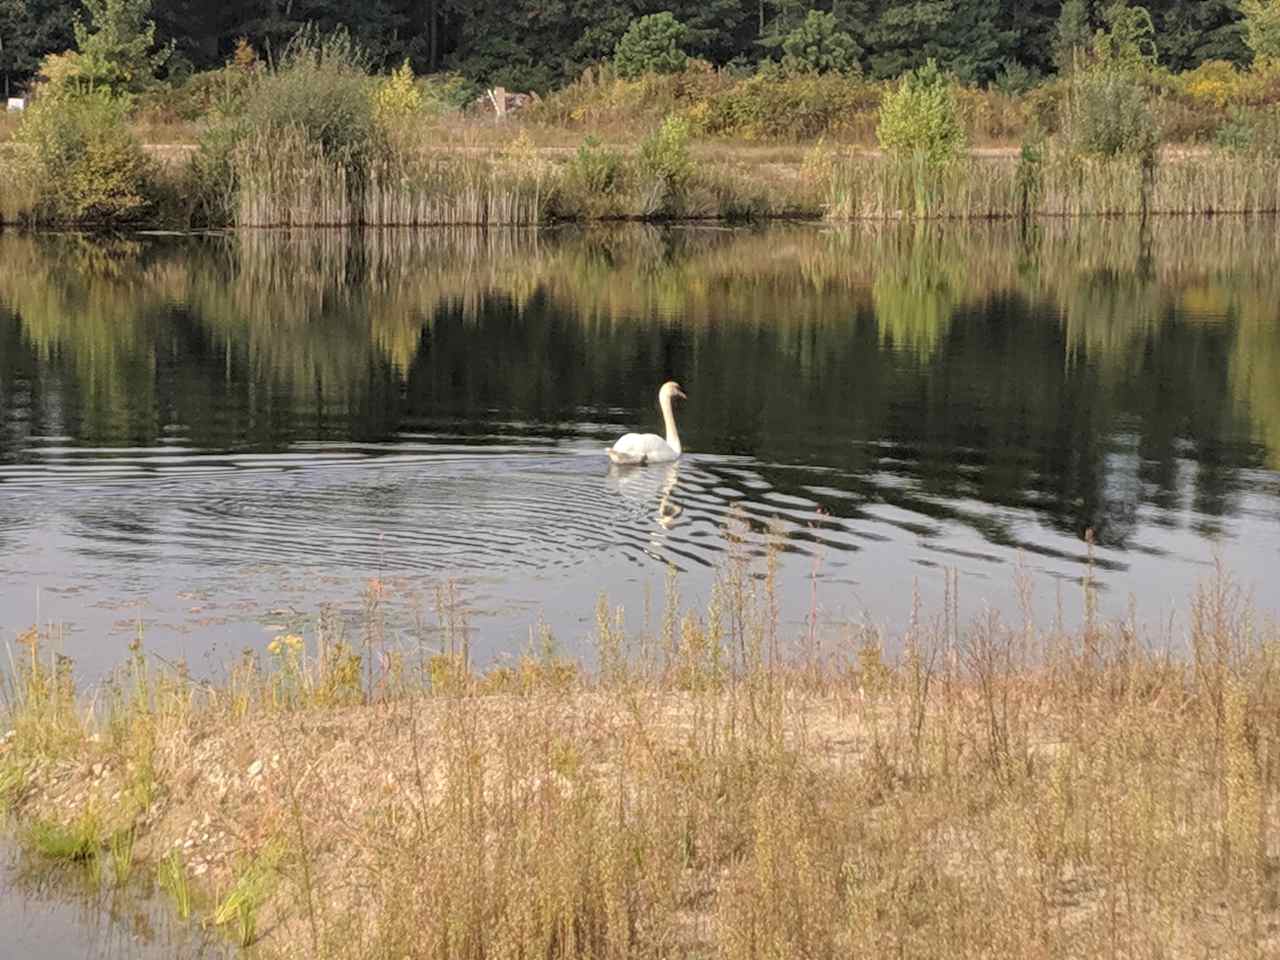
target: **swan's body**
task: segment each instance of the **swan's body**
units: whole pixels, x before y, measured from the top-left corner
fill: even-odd
[[[615,464],[640,466],[674,461],[681,456],[682,448],[676,426],[672,405],[673,397],[688,399],[677,383],[670,381],[662,385],[659,394],[659,406],[663,414],[666,438],[653,434],[628,433],[624,435],[607,451],[610,459]]]

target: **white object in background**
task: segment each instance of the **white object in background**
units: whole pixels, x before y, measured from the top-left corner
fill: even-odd
[[[20,112],[25,110],[26,104],[26,100],[23,98],[17,98],[11,97],[7,99],[7,112]]]

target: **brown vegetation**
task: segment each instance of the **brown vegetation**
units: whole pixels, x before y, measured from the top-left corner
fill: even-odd
[[[131,862],[158,868],[176,902],[273,956],[937,956],[1264,956],[1278,948],[1276,900],[1280,635],[1253,622],[1237,591],[1222,573],[1192,601],[1185,656],[1150,647],[1134,623],[1099,624],[1087,583],[1083,626],[1072,632],[987,615],[970,624],[916,614],[892,661],[879,634],[867,627],[785,641],[779,632],[769,556],[753,562],[735,547],[705,611],[683,610],[673,580],[659,626],[632,632],[602,598],[597,613],[595,667],[589,672],[556,656],[545,635],[514,665],[477,671],[468,663],[466,612],[449,589],[438,595],[437,621],[412,650],[392,646],[379,628],[387,586],[369,584],[364,634],[345,638],[330,622],[247,653],[218,684],[152,670],[143,654],[88,703],[74,694],[65,664],[44,661],[34,632],[15,653],[0,760],[0,790],[35,850],[91,863],[107,857],[127,835]]]

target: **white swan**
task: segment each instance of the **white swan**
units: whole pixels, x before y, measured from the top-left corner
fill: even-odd
[[[673,461],[681,456],[682,449],[672,408],[672,398],[688,399],[677,382],[667,381],[659,390],[659,406],[663,415],[666,433],[665,438],[652,434],[629,433],[621,437],[607,452],[612,463],[622,465],[643,465]]]

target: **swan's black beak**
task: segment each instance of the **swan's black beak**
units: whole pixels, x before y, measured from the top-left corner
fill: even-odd
[[[676,388],[675,392],[675,396],[680,399],[684,400],[688,399],[687,395],[680,388]]]

